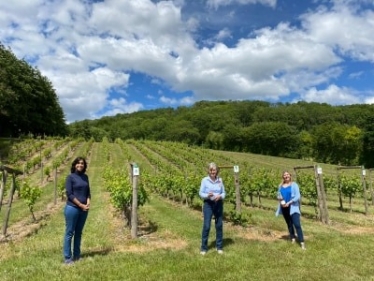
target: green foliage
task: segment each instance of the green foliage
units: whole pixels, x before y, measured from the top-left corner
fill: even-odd
[[[29,181],[27,180],[26,180],[21,183],[20,190],[20,196],[26,203],[32,215],[33,220],[35,221],[36,219],[33,211],[35,203],[40,197],[42,193],[42,189],[36,186],[31,185]]]
[[[247,213],[241,213],[234,211],[236,210],[231,210],[229,213],[229,222],[230,220],[233,224],[234,225],[239,225],[245,227],[247,227],[251,221],[251,215]]]
[[[48,176],[47,177],[47,179],[49,179],[51,175],[51,167],[50,166],[46,166],[44,169],[44,175]]]
[[[362,182],[360,177],[358,176],[348,176],[344,174],[341,174],[339,178],[340,183],[341,191],[343,195],[349,198],[351,198],[355,197],[358,192],[362,190]]]
[[[297,176],[297,182],[299,186],[301,197],[302,198],[307,198],[309,202],[314,208],[316,216],[318,215],[317,205],[318,201],[318,195],[316,185],[315,177],[313,174],[303,173],[298,173]]]
[[[6,49],[0,42],[0,132],[1,136],[18,136],[22,134],[28,134],[29,132],[35,135],[67,135],[67,128],[64,118],[64,114],[58,100],[58,98],[51,82],[37,69],[32,67],[24,60],[20,60],[12,53],[10,49]]]
[[[132,205],[132,184],[128,175],[126,171],[115,170],[108,167],[103,174],[103,177],[105,184],[106,189],[110,192],[111,200],[112,203],[115,208],[121,211],[125,211],[126,209]],[[143,184],[140,183],[138,187],[138,206],[143,206],[148,200],[148,196]]]
[[[97,141],[105,136],[113,141],[117,138],[123,139],[176,141],[194,145],[203,145],[208,148],[214,149],[255,153],[276,156],[307,159],[326,163],[346,165],[359,165],[360,156],[372,150],[371,146],[370,129],[365,123],[370,117],[374,118],[374,105],[333,106],[325,104],[301,102],[293,104],[272,103],[257,101],[222,101],[216,102],[201,101],[190,107],[166,108],[106,117],[96,120],[86,120],[73,123],[69,125],[72,136],[80,136],[87,140],[92,137]],[[367,156],[364,163],[371,163]]]
[[[57,191],[58,195],[61,199],[61,201],[63,201],[66,195],[65,183],[65,179],[63,178],[59,178],[57,184]]]

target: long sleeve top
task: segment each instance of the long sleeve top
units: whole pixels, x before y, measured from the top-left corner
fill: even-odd
[[[209,176],[207,176],[202,179],[200,188],[199,193],[200,197],[205,200],[209,199],[213,201],[217,195],[221,195],[221,199],[223,200],[224,199],[226,194],[222,178],[218,177],[217,176],[216,180],[212,180]],[[213,192],[214,196],[208,198],[208,194],[209,192]]]
[[[67,204],[74,207],[79,207],[72,201],[75,197],[79,202],[83,204],[87,204],[87,199],[92,197],[91,196],[90,191],[90,187],[88,177],[86,174],[82,173],[75,172],[68,175],[66,179],[65,188],[66,188]]]
[[[300,209],[300,199],[301,197],[299,187],[297,183],[296,182],[292,182],[291,185],[291,195],[290,202],[291,200],[290,209],[290,215],[297,213],[301,214]],[[278,207],[276,212],[276,216],[279,216],[277,215],[282,214],[282,208],[280,204],[281,203],[278,203]],[[281,185],[278,190],[278,192],[281,192],[281,187],[282,189]]]

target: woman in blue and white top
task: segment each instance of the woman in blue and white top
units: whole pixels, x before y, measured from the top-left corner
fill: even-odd
[[[204,217],[202,233],[201,250],[200,254],[205,255],[208,249],[208,241],[212,217],[214,214],[216,233],[216,248],[218,253],[221,254],[223,253],[222,246],[223,248],[223,200],[226,196],[224,186],[222,179],[218,176],[219,170],[215,163],[210,163],[208,167],[208,175],[202,179],[199,193],[200,197],[204,200],[203,207],[203,217]]]
[[[278,192],[278,199],[279,203],[276,215],[283,214],[283,216],[287,225],[291,241],[295,244],[295,228],[297,233],[297,237],[300,243],[302,249],[305,249],[305,246],[303,232],[301,227],[300,218],[301,214],[300,209],[300,192],[299,187],[297,183],[292,181],[291,174],[285,170],[282,175],[282,181],[279,187]]]

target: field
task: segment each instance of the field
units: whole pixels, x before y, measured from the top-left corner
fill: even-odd
[[[241,175],[249,169],[270,169],[278,181],[283,170],[291,170],[296,166],[315,164],[310,162],[248,154],[205,150],[172,143],[140,142],[90,143],[69,141],[59,143],[49,157],[43,158],[43,167],[56,167],[56,161],[61,155],[65,155],[55,173],[61,181],[67,175],[72,160],[79,155],[87,156],[89,166],[88,171],[92,192],[92,202],[82,241],[83,258],[70,267],[63,264],[62,243],[64,228],[63,208],[65,203],[60,198],[55,202],[54,194],[55,182],[43,175],[40,168],[31,169],[26,177],[34,184],[42,187],[43,193],[34,206],[36,221],[33,221],[25,202],[15,195],[7,235],[0,241],[0,275],[2,281],[15,280],[218,280],[374,280],[374,269],[370,262],[374,248],[373,206],[369,203],[369,213],[365,216],[362,196],[356,195],[352,202],[352,210],[348,209],[348,199],[344,198],[345,209],[340,211],[336,194],[332,191],[328,195],[330,224],[323,224],[316,219],[313,207],[307,199],[302,207],[302,223],[307,248],[304,252],[297,244],[292,244],[287,238],[286,227],[282,217],[275,217],[276,201],[269,192],[250,206],[246,197],[242,205],[242,211],[249,219],[247,225],[234,224],[228,214],[235,207],[229,202],[225,203],[226,218],[224,225],[224,255],[218,255],[214,248],[215,233],[213,221],[209,240],[210,249],[205,257],[199,254],[202,222],[201,202],[197,197],[187,205],[183,196],[176,189],[163,190],[167,177],[193,177],[199,181],[206,173],[206,164],[213,161],[222,166],[240,165]],[[140,166],[140,179],[150,199],[139,209],[138,239],[133,239],[122,215],[114,206],[103,175],[107,169],[121,169],[126,172],[133,161]],[[56,141],[47,141],[41,150],[28,153],[25,162],[53,146]],[[232,173],[230,169],[221,172],[227,187],[231,191]],[[321,165],[326,173],[334,175],[336,167],[329,165]],[[4,221],[8,198],[5,197],[1,211],[1,223]],[[63,152],[68,146],[70,151],[66,156]]]

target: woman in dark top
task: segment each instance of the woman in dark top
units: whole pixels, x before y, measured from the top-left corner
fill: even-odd
[[[86,221],[90,204],[90,200],[91,196],[90,191],[90,187],[88,177],[85,173],[87,168],[86,160],[82,157],[78,157],[72,162],[71,173],[67,176],[65,185],[67,200],[64,211],[66,226],[64,240],[63,253],[66,264],[72,264],[74,261],[79,260],[81,252],[80,248],[82,232]],[[73,254],[71,248],[73,238],[74,236],[73,249]]]

